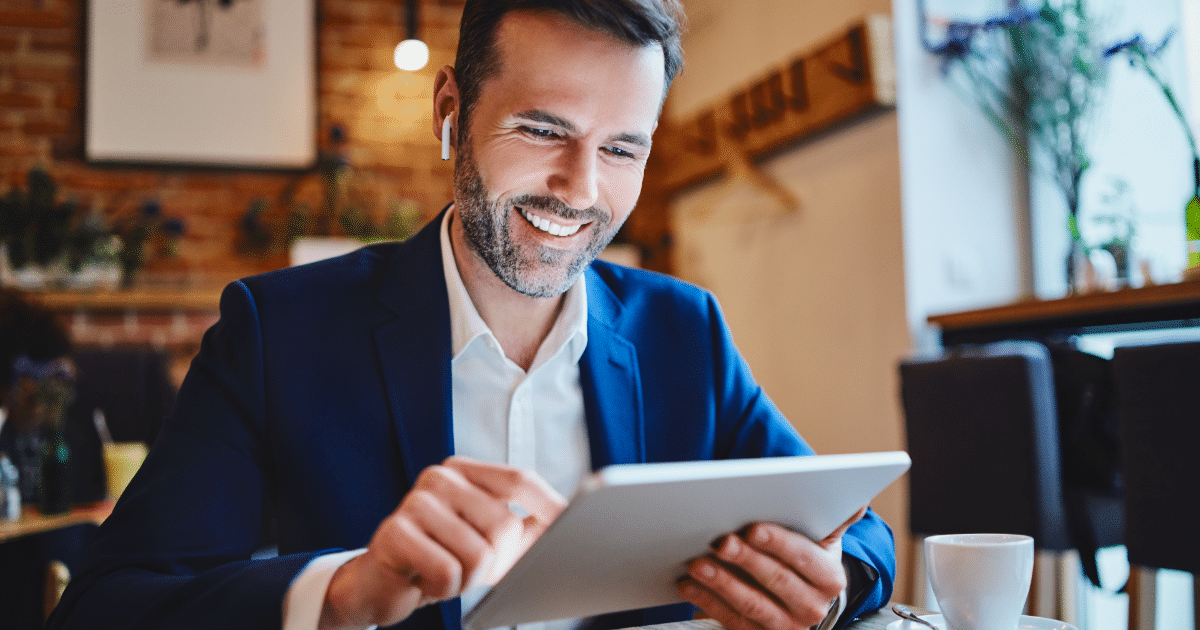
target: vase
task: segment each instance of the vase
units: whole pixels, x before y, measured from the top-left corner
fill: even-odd
[[[50,430],[43,443],[41,470],[39,507],[42,514],[49,515],[66,513],[71,509],[73,494],[73,463],[63,427],[58,427]]]
[[[1067,290],[1067,295],[1077,295],[1090,291],[1088,272],[1090,265],[1084,246],[1080,240],[1072,238],[1069,245],[1065,263]]]
[[[1194,194],[1185,207],[1185,224],[1187,244],[1187,268],[1200,267],[1200,156],[1194,160]]]

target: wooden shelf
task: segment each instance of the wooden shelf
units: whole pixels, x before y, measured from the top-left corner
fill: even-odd
[[[206,285],[198,287],[181,288],[159,287],[136,288],[129,290],[90,292],[35,292],[30,295],[47,307],[59,312],[69,312],[77,310],[96,311],[153,311],[162,312],[185,311],[218,311],[220,297],[223,286]]]
[[[1155,328],[1170,325],[1200,325],[1200,280],[1190,280],[1179,283],[1074,296],[1053,300],[1031,300],[1008,305],[963,312],[930,316],[926,321],[940,328],[944,342],[986,341],[1022,336],[1065,335],[1090,331]]]
[[[16,521],[0,521],[0,542],[23,536],[59,529],[82,523],[93,523],[100,524],[111,512],[113,508],[113,501],[103,501],[95,504],[78,506],[66,514],[46,516],[39,514],[36,509],[28,507],[24,509],[20,518]]]

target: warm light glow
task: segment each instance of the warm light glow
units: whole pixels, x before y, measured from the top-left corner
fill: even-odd
[[[429,50],[426,44],[420,40],[416,39],[409,39],[401,42],[395,49],[394,58],[395,65],[402,70],[413,71],[419,70],[427,64],[429,59]]]

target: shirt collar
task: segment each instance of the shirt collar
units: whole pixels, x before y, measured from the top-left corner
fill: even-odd
[[[478,312],[465,288],[454,255],[449,236],[449,224],[454,207],[444,213],[440,230],[440,243],[444,277],[448,293],[452,342],[452,357],[457,358],[475,339],[483,337],[488,345],[503,354],[498,342]],[[565,348],[572,363],[577,363],[587,344],[587,296],[585,275],[581,274],[577,281],[566,292],[563,306],[551,330],[539,349],[530,371],[561,353]]]

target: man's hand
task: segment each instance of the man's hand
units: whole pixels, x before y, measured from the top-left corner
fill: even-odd
[[[406,618],[419,607],[458,595],[469,587],[496,582],[566,506],[566,500],[536,474],[504,465],[488,464],[460,457],[449,457],[442,465],[426,468],[396,510],[378,526],[365,552],[338,568],[326,592],[320,623],[320,629],[394,624]],[[523,519],[510,510],[509,503],[517,503],[531,514]]]
[[[714,556],[694,559],[688,566],[688,574],[677,585],[680,595],[730,630],[801,630],[819,624],[828,614],[832,601],[846,588],[847,578],[841,561],[842,551],[841,538],[848,528],[863,517],[867,507],[863,508],[822,541],[814,542],[801,535],[774,524],[756,523],[746,529],[744,535],[729,534],[718,541]]]

